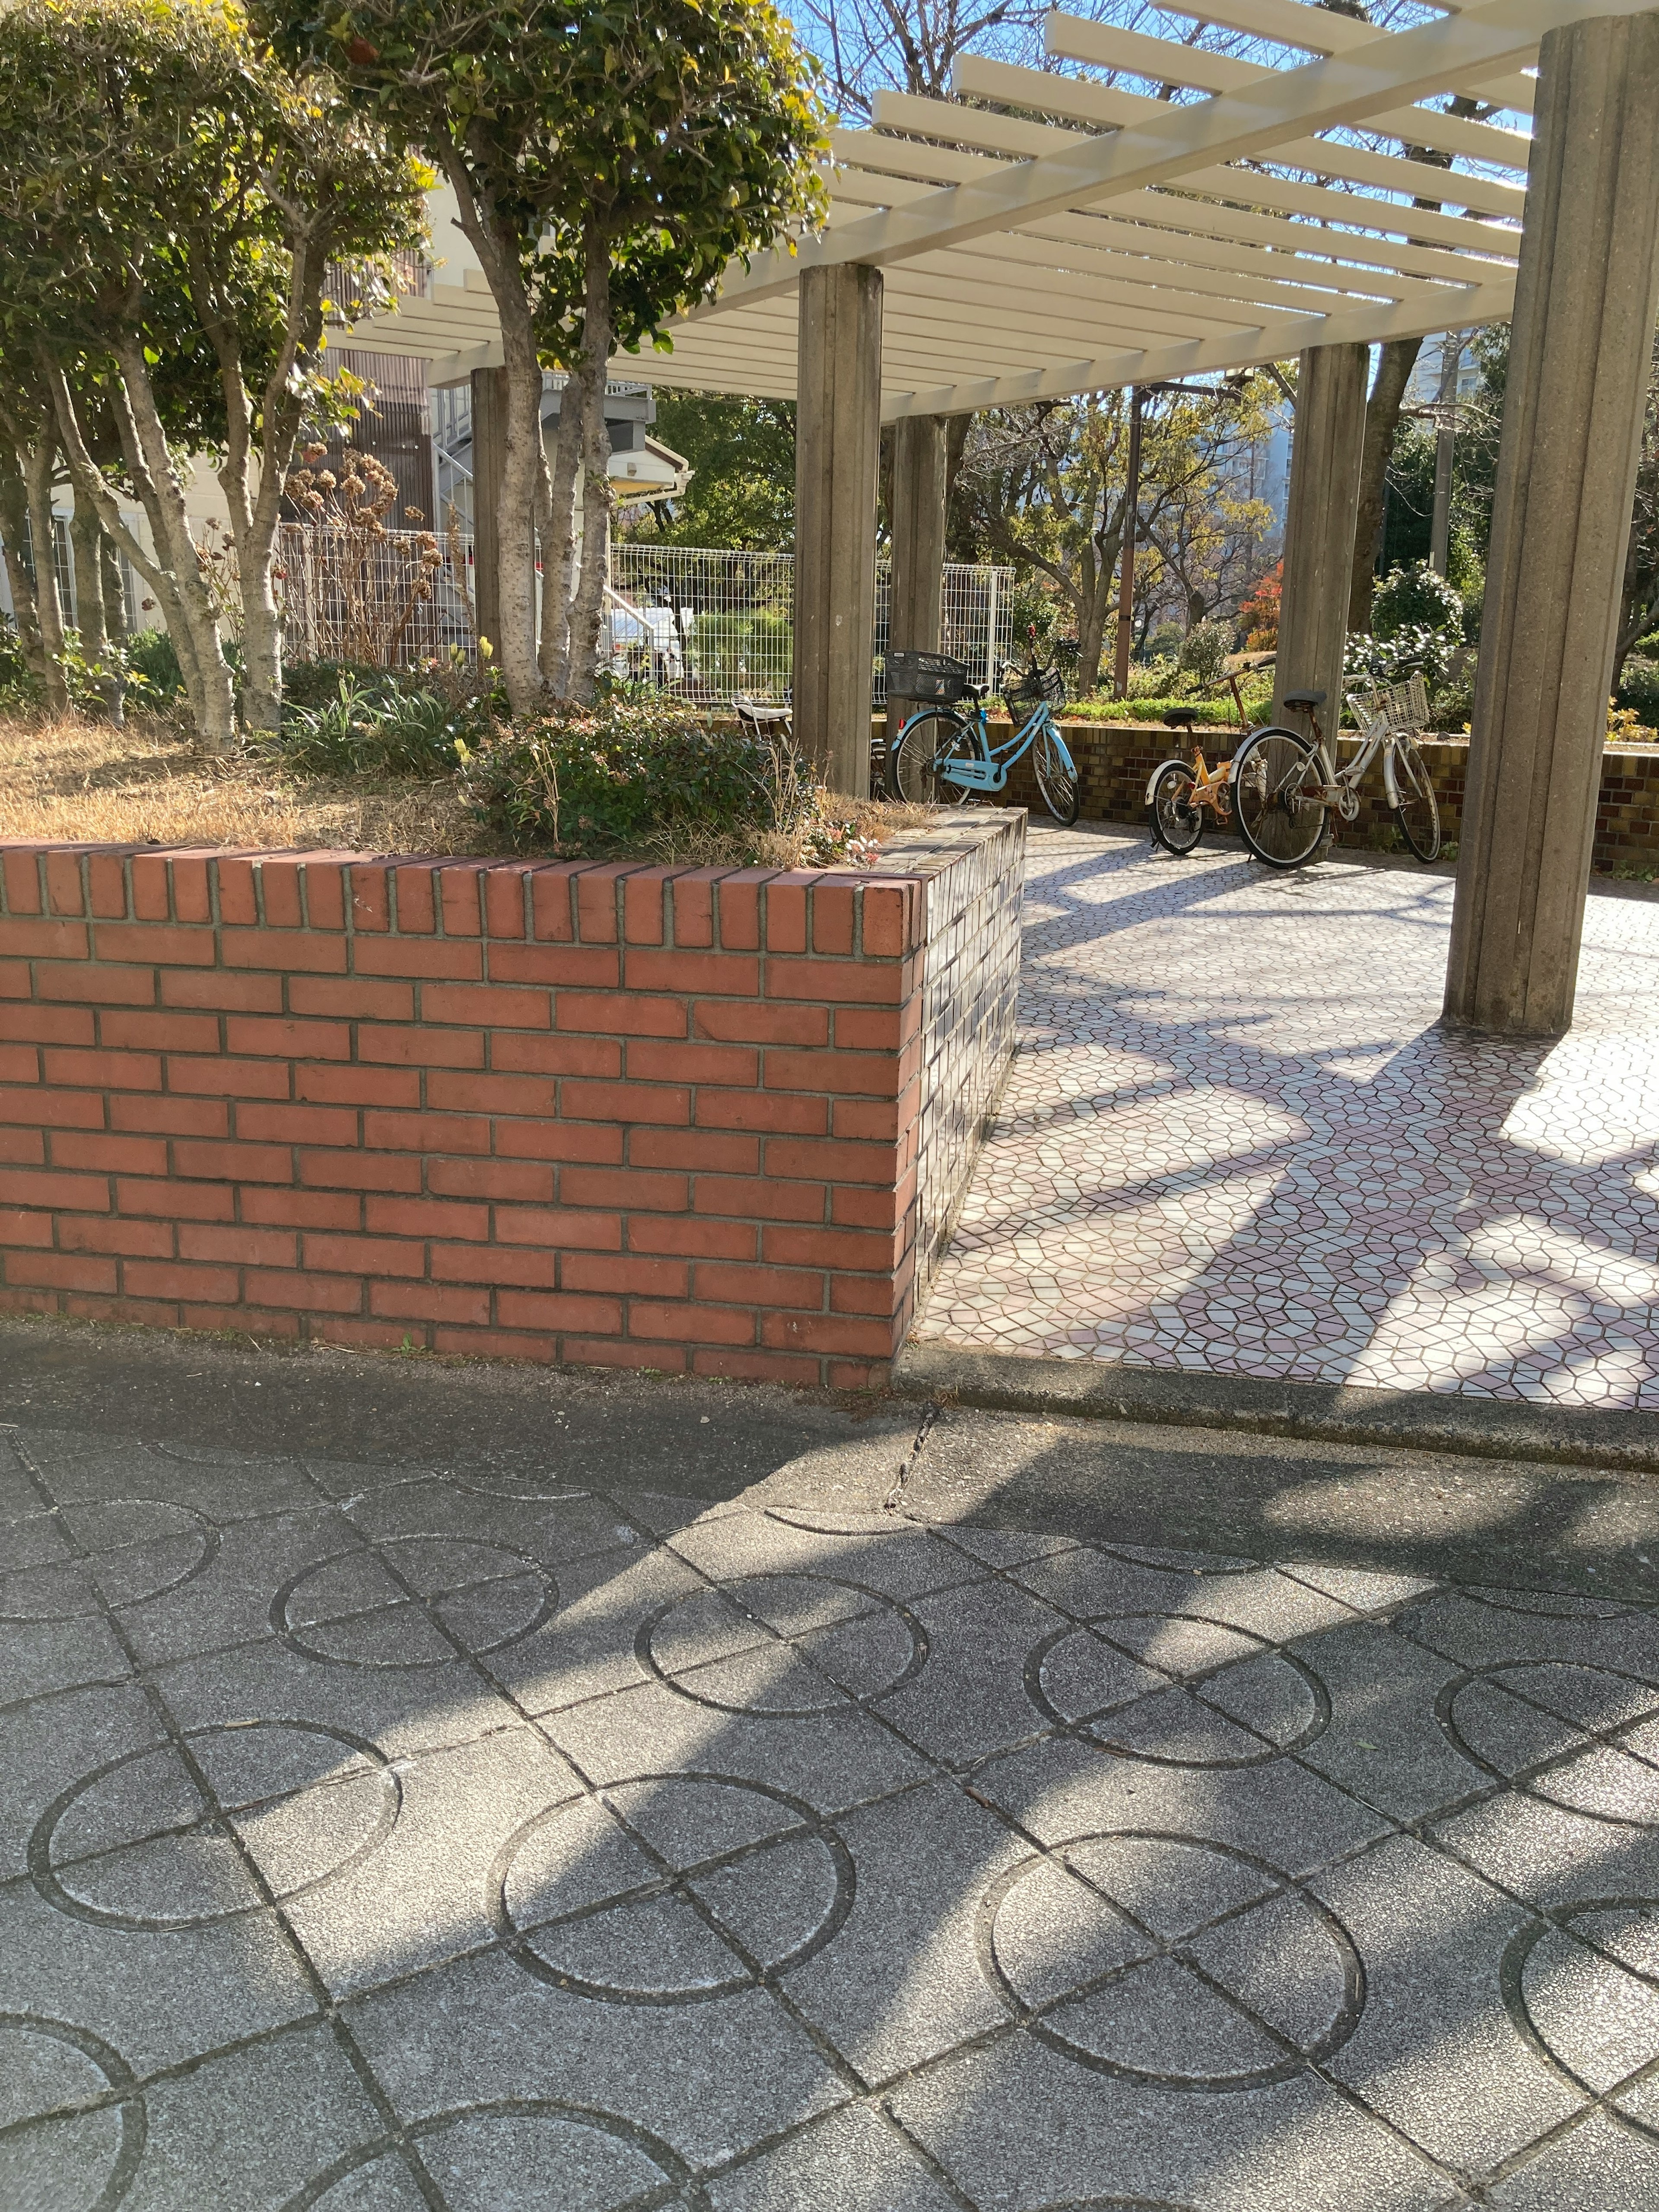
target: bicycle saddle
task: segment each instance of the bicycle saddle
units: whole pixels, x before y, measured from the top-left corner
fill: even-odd
[[[790,720],[793,709],[789,707],[764,705],[745,699],[733,701],[733,710],[739,718],[763,726],[775,724]]]
[[[1323,690],[1293,692],[1284,695],[1283,704],[1287,709],[1313,710],[1325,703],[1328,695]]]
[[[1163,717],[1165,726],[1178,731],[1189,731],[1197,720],[1197,710],[1191,708],[1176,707],[1167,710]]]

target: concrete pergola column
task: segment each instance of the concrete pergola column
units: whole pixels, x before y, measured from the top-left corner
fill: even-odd
[[[900,419],[894,430],[889,647],[937,652],[940,644],[948,468],[945,418],[912,415]],[[887,712],[890,741],[914,705],[890,691]]]
[[[1545,36],[1503,422],[1445,1004],[1447,1020],[1511,1036],[1554,1036],[1570,1026],[1595,827],[1608,693],[1659,287],[1659,14],[1585,21]]]
[[[833,790],[860,796],[868,790],[874,611],[877,492],[880,430],[882,274],[860,264],[806,269],[799,278],[793,710],[796,741]]]
[[[1300,357],[1285,531],[1273,719],[1283,720],[1285,693],[1319,689],[1328,696],[1319,717],[1329,740],[1340,722],[1342,672],[1363,457],[1370,349],[1362,343],[1308,349]]]
[[[471,373],[473,539],[472,587],[477,634],[500,648],[500,549],[497,524],[504,470],[507,371],[502,368],[475,369]]]

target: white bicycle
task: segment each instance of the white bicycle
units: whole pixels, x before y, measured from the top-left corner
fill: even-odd
[[[1358,751],[1340,770],[1334,765],[1316,712],[1328,697],[1322,690],[1286,695],[1285,710],[1306,715],[1312,736],[1278,725],[1256,729],[1245,738],[1232,758],[1231,780],[1232,803],[1242,836],[1255,856],[1270,866],[1290,871],[1312,860],[1329,841],[1333,812],[1351,822],[1358,815],[1360,785],[1374,759],[1381,756],[1385,798],[1410,851],[1425,864],[1437,857],[1442,842],[1437,803],[1427,766],[1417,741],[1429,718],[1424,678],[1418,672],[1400,684],[1348,697],[1360,732]]]

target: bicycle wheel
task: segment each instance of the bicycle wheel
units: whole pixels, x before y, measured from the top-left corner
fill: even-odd
[[[905,726],[887,759],[887,778],[890,797],[915,804],[965,804],[979,795],[950,782],[941,773],[951,759],[978,760],[982,757],[975,728],[961,717],[944,709],[916,715]]]
[[[1310,740],[1288,729],[1274,726],[1258,730],[1246,738],[1233,757],[1232,799],[1240,831],[1249,850],[1266,865],[1285,871],[1301,866],[1316,854],[1326,833],[1328,808],[1323,798],[1324,774],[1317,750]]]
[[[1413,737],[1403,732],[1395,738],[1394,757],[1395,787],[1400,803],[1395,810],[1395,818],[1409,850],[1424,863],[1433,861],[1440,853],[1441,836],[1437,802],[1427,766]]]
[[[1045,723],[1034,742],[1032,756],[1036,777],[1048,811],[1061,826],[1072,826],[1078,818],[1079,804],[1079,781],[1076,768],[1060,733],[1050,723]]]
[[[1155,842],[1171,853],[1182,856],[1193,851],[1200,842],[1204,826],[1202,809],[1193,803],[1194,771],[1181,761],[1166,763],[1154,781],[1149,811],[1151,831]]]

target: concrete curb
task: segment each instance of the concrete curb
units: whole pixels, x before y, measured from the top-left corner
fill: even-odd
[[[1361,1387],[1276,1382],[998,1352],[934,1342],[908,1346],[894,1366],[891,1387],[899,1395],[940,1399],[970,1407],[1041,1415],[1244,1431],[1310,1440],[1659,1474],[1659,1415],[1615,1410],[1550,1407],[1515,1401]]]

